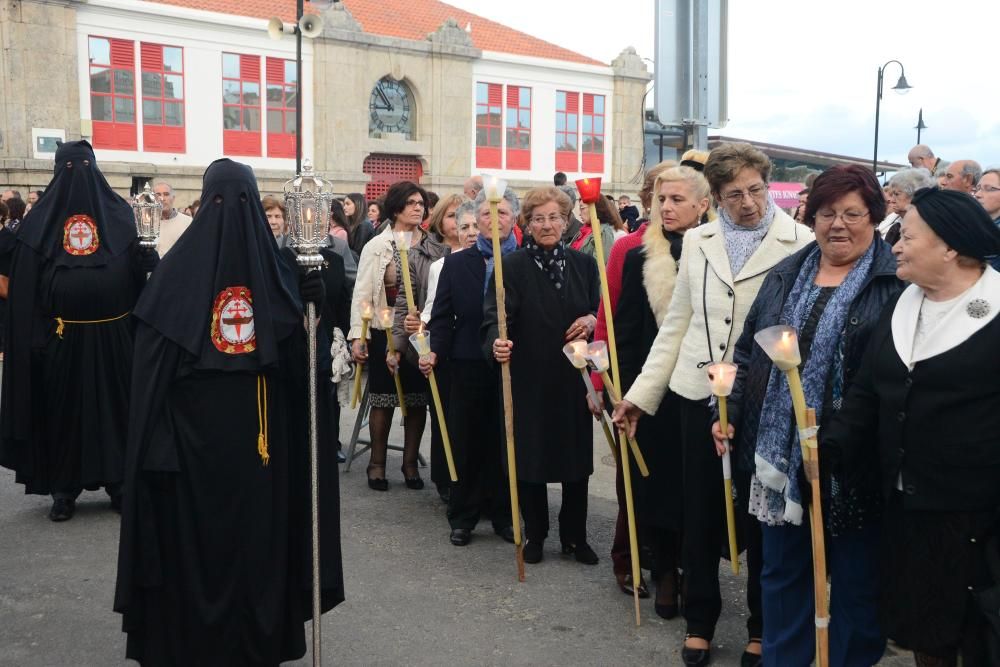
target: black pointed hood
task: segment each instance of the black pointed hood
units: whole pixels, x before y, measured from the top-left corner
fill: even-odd
[[[295,276],[279,258],[277,245],[267,223],[253,172],[249,166],[226,159],[212,162],[204,174],[200,208],[194,221],[155,270],[134,312],[137,317],[197,358],[194,367],[202,369],[255,372],[278,363],[278,345],[302,323],[302,307],[297,297]]]
[[[131,205],[123,198],[114,192],[98,168],[93,149],[86,140],[62,143],[56,152],[53,178],[45,190],[45,195],[33,207],[26,223],[20,226],[18,236],[22,242],[58,266],[81,267],[101,266],[129,249],[137,236]]]

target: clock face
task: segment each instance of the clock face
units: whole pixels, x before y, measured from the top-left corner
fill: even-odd
[[[372,90],[369,106],[370,112],[370,132],[378,130],[383,133],[396,133],[412,135],[412,121],[409,91],[405,85],[387,78],[379,81]]]

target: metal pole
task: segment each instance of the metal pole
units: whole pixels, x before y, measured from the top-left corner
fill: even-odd
[[[319,491],[317,417],[317,329],[316,304],[308,301],[306,305],[308,343],[309,422],[310,488],[311,494],[312,538],[312,664],[316,667],[322,665],[321,650],[321,599],[319,525]]]
[[[880,100],[881,100],[883,87],[883,68],[878,68],[877,83],[877,92],[875,118],[874,149],[873,158],[873,174],[878,174],[877,161],[878,142],[879,128]]]
[[[303,16],[304,12],[304,0],[296,0],[296,24],[295,28],[296,42],[296,106],[296,163],[295,174],[301,174],[302,152],[302,34],[299,23]]]

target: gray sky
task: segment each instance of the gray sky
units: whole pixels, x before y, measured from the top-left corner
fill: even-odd
[[[730,24],[729,126],[711,133],[870,158],[873,146],[875,94],[878,67],[892,58],[902,61],[911,90],[904,96],[891,90],[901,73],[895,63],[887,68],[881,109],[879,158],[905,164],[907,151],[915,142],[918,111],[922,106],[927,127],[921,138],[943,159],[972,158],[987,166],[1000,165],[1000,61],[997,57],[1000,3],[990,0],[842,0],[838,2],[811,0],[729,0]],[[641,56],[654,59],[654,0],[502,0],[447,0],[451,4],[608,63],[626,46],[635,46]],[[591,8],[595,17],[583,16]]]

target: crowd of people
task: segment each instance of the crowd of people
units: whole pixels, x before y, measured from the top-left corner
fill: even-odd
[[[468,178],[461,193],[438,195],[408,180],[394,184],[376,203],[355,192],[333,201],[322,270],[301,273],[289,242],[289,213],[281,196],[260,196],[251,168],[223,159],[207,168],[200,197],[180,212],[170,183],[153,183],[162,216],[157,248],[139,245],[130,205],[109,188],[86,141],[61,145],[50,185],[27,200],[7,190],[0,213],[0,296],[6,299],[0,461],[30,493],[52,496],[50,520],[70,520],[81,491],[104,488],[122,522],[115,610],[123,614],[128,656],[146,664],[272,664],[303,656],[311,590],[304,303],[319,305],[322,610],[342,601],[337,468],[340,420],[355,374],[363,372],[371,438],[366,485],[380,494],[391,489],[387,458],[394,413],[403,412],[401,481],[408,490],[424,489],[417,452],[430,419],[430,479],[443,504],[442,532],[456,548],[470,545],[481,518],[507,543],[523,520],[525,563],[542,562],[550,527],[547,484],[560,483],[559,553],[587,566],[601,562],[588,537],[588,484],[593,471],[595,422],[606,417],[640,444],[650,476],[616,468],[619,513],[609,560],[617,588],[653,600],[656,615],[684,619],[683,665],[708,665],[721,614],[720,559],[728,557],[722,455],[731,447],[739,551],[745,551],[747,639],[740,665],[809,665],[817,655],[809,483],[819,480],[830,592],[829,665],[877,664],[890,638],[925,666],[998,664],[1000,612],[1000,356],[1000,172],[965,159],[944,163],[924,144],[910,150],[910,165],[883,183],[862,166],[834,166],[809,179],[794,210],[781,210],[769,196],[771,160],[751,144],[731,143],[658,164],[646,173],[637,198],[601,196],[592,210],[559,172],[550,184],[517,194],[509,188],[491,202],[479,175]],[[789,382],[754,339],[774,324],[797,330],[803,392],[818,421],[819,463],[803,462]],[[622,400],[614,406],[599,373],[593,373],[594,397],[561,352],[567,343],[609,340],[616,333]],[[704,367],[717,361],[737,364],[726,432]],[[650,576],[633,579],[624,484],[632,478],[642,567]],[[512,516],[504,436],[505,410],[511,410],[520,516]],[[417,355],[409,337],[429,333],[431,352]],[[505,407],[500,374],[509,368],[511,404]],[[444,435],[448,434],[457,480],[450,477]],[[433,408],[431,377],[443,403],[441,415]]]

